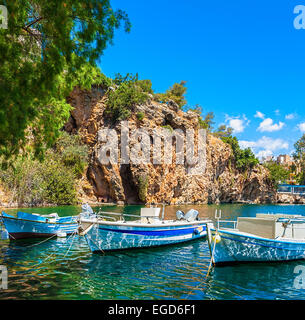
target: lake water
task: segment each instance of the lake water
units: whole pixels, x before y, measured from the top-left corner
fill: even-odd
[[[140,249],[114,252],[102,254],[91,254],[83,237],[73,236],[66,238],[51,239],[40,244],[43,239],[10,241],[0,241],[0,265],[5,265],[8,270],[8,290],[0,290],[0,299],[161,299],[197,299],[201,300],[210,299],[305,299],[305,289],[297,289],[294,285],[294,280],[297,275],[294,271],[296,266],[305,266],[305,261],[300,261],[281,263],[246,264],[213,268],[206,280],[206,276],[210,261],[209,249],[206,240],[197,240],[183,244],[149,249]],[[237,216],[254,216],[258,213],[291,213],[305,215],[305,206],[297,205],[235,205],[172,206],[166,207],[166,218],[173,218],[178,209],[186,210],[190,208],[198,209],[201,219],[206,217],[214,219],[215,208],[222,209],[222,219],[236,220]],[[46,214],[56,212],[62,216],[72,215],[80,213],[80,207],[58,207],[54,208],[41,208],[21,209],[27,212]],[[102,206],[103,211],[109,211],[129,213],[139,213],[141,206],[127,206],[123,207],[109,206]],[[11,214],[15,214],[17,210],[5,210]]]

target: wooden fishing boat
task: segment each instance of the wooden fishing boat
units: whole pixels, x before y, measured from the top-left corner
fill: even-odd
[[[56,236],[63,237],[70,234],[77,232],[78,225],[76,217],[68,216],[70,217],[59,217],[57,213],[53,213],[49,215],[29,214],[31,213],[19,212],[17,214],[17,218],[4,212],[0,213],[0,219],[2,220],[3,224],[9,235],[9,239],[21,239],[25,238],[46,237]]]
[[[237,221],[220,221],[218,216],[217,228],[211,223],[207,223],[207,238],[209,245],[212,262],[215,265],[242,262],[260,262],[283,261],[296,260],[305,258],[305,217],[298,215],[274,214],[257,214],[256,217],[238,217]],[[235,223],[233,228],[219,228],[219,222]]]
[[[179,243],[201,238],[206,236],[206,226],[207,220],[199,220],[197,210],[191,210],[185,214],[178,210],[176,220],[164,220],[164,207],[161,220],[160,218],[160,208],[142,208],[140,216],[127,214],[104,212],[99,212],[96,217],[87,218],[81,217],[80,219],[79,234],[85,236],[87,242],[89,247],[92,252],[101,252],[109,250],[113,250],[137,248],[152,247]],[[118,221],[115,217],[109,219],[109,215],[119,217]],[[132,219],[135,221],[126,221],[125,218]]]

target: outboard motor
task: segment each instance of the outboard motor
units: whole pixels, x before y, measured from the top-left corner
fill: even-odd
[[[198,216],[199,212],[196,210],[192,209],[190,210],[184,215],[184,219],[188,221],[189,222],[193,221],[198,220]]]
[[[180,210],[179,209],[176,213],[177,220],[182,220],[184,217],[184,212]]]
[[[82,206],[82,211],[80,215],[80,216],[84,218],[88,218],[93,215],[95,215],[94,211],[93,210],[88,203],[84,204]]]

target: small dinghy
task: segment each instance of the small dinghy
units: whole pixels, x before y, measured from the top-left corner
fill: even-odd
[[[71,216],[67,217],[59,217],[57,213],[54,213],[47,215],[32,214],[23,212],[18,212],[16,217],[10,215],[3,212],[0,215],[0,217],[7,231],[10,239],[19,239],[41,237],[49,237],[53,236],[63,237],[70,234],[77,232],[78,225],[76,217]]]
[[[216,216],[217,220],[217,228],[211,223],[207,223],[207,237],[209,245],[212,262],[214,265],[223,264],[228,264],[240,262],[265,262],[297,260],[305,258],[305,217],[298,215],[274,214],[257,214],[256,217],[238,217],[237,221],[220,221],[220,216]],[[219,225],[224,222],[229,223],[234,223],[234,228],[220,228]]]
[[[185,214],[181,211],[177,211],[177,220],[164,220],[164,206],[161,220],[160,217],[160,208],[142,208],[140,216],[135,215],[107,212],[99,212],[96,217],[87,217],[80,214],[79,229],[79,235],[84,235],[89,247],[92,252],[101,252],[109,250],[113,250],[137,248],[151,247],[174,244],[201,238],[206,236],[206,226],[207,220],[200,220],[198,216],[198,211],[191,210]],[[111,216],[118,216],[118,220]],[[135,221],[129,221],[132,217]]]

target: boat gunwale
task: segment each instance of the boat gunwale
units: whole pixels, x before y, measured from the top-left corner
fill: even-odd
[[[173,223],[176,221],[172,220],[164,220],[167,221],[172,221],[172,223],[139,223],[141,222],[136,223],[131,221],[124,221],[126,222],[118,221],[106,221],[96,220],[84,219],[80,219],[80,224],[83,223],[90,223],[100,225],[112,226],[137,227],[151,228],[164,227],[173,227],[180,226],[178,227],[189,226],[195,226],[208,223],[212,221],[208,220],[202,220],[186,222],[181,222],[181,224]]]
[[[0,214],[0,219],[8,219],[22,221],[33,222],[37,223],[52,224],[60,225],[71,224],[77,224],[77,221],[73,222],[57,222],[43,221],[39,221],[26,219],[14,217],[9,217],[1,215]]]
[[[232,229],[237,231],[234,232],[226,230],[220,229],[211,228],[212,233],[213,232],[216,232],[223,233],[235,236],[253,239],[257,240],[261,240],[274,243],[295,244],[293,245],[300,244],[304,244],[305,246],[305,238],[303,241],[299,241],[299,243],[296,238],[296,241],[292,241],[291,242],[292,238],[286,238],[290,240],[284,240],[283,238],[277,239],[273,239],[265,238],[253,235],[254,234],[242,233],[237,230],[239,229]]]

